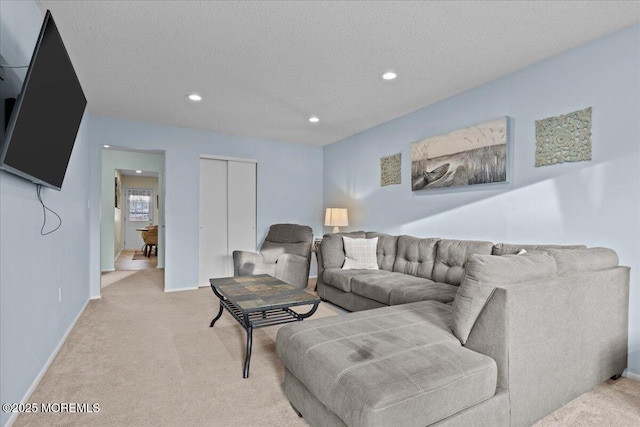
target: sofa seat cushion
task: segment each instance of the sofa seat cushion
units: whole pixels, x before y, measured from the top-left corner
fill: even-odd
[[[438,301],[444,303],[452,303],[457,293],[458,287],[450,284],[430,281],[432,283],[426,284],[408,284],[391,290],[389,304],[394,305],[403,304],[421,301],[430,300]]]
[[[371,277],[391,275],[392,273],[385,270],[350,269],[346,270],[339,268],[332,268],[323,271],[323,282],[328,285],[346,292],[352,292],[352,279],[355,277]]]
[[[400,273],[389,273],[388,275],[380,276],[355,276],[352,280],[351,285],[351,289],[353,293],[376,301],[386,305],[390,305],[390,294],[393,290],[410,285],[426,286],[435,283],[430,280]]]
[[[451,323],[451,307],[434,301],[424,301],[285,325],[278,331],[276,348],[278,355],[285,366],[318,400],[350,426],[426,426],[490,398],[495,394],[497,377],[495,362],[491,358],[462,347],[449,330]]]

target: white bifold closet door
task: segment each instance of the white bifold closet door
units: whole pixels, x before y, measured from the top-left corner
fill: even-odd
[[[234,250],[256,251],[256,162],[206,158],[201,158],[200,162],[199,255],[199,286],[209,286],[209,278],[233,276],[233,267],[232,254]]]

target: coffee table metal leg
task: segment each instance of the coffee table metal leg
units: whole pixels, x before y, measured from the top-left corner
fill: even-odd
[[[215,318],[211,321],[210,326],[211,327],[213,327],[215,323],[221,316],[223,312],[223,305],[221,300],[220,304],[220,308],[218,313]]]
[[[250,325],[247,329],[247,343],[245,361],[243,374],[243,378],[248,378],[249,374],[249,370],[251,354],[252,346],[252,331],[253,329]]]
[[[297,314],[297,320],[302,321],[302,320],[311,316],[315,313],[318,307],[319,303],[314,303],[312,308],[309,312],[302,314]]]

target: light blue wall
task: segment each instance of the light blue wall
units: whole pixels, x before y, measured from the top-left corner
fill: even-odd
[[[99,296],[102,187],[101,144],[166,152],[166,285],[169,290],[196,286],[198,271],[198,159],[200,154],[252,158],[258,161],[258,242],[262,241],[270,224],[281,221],[310,224],[317,236],[329,230],[322,228],[322,208],[329,206],[349,206],[352,228],[418,235],[482,239],[494,241],[580,243],[616,248],[623,264],[633,267],[630,314],[630,370],[640,374],[640,310],[635,302],[640,300],[640,122],[640,26],[635,26],[324,148],[302,146],[194,130],[86,116],[80,129],[62,191],[44,190],[44,200],[64,218],[61,230],[47,237],[38,235],[43,215],[32,184],[0,171],[0,402],[20,401],[89,297],[88,281],[92,296]],[[458,192],[414,193],[409,189],[410,142],[504,115],[511,116],[513,128],[513,173],[510,185]],[[593,106],[593,161],[534,169],[534,120]],[[0,7],[0,52],[9,63],[28,63],[43,17],[34,2],[1,2]],[[403,161],[402,186],[379,187],[379,157],[402,151]],[[63,302],[58,303],[58,288],[63,287]],[[1,413],[0,424],[5,424],[9,414]]]
[[[90,120],[90,137],[92,145],[91,170],[100,170],[102,144],[145,150],[161,150],[165,152],[165,200],[165,289],[195,288],[198,284],[199,182],[199,156],[203,154],[253,159],[258,161],[257,206],[257,241],[261,244],[271,224],[285,222],[306,224],[312,227],[316,235],[322,233],[323,208],[322,201],[322,148],[318,147],[270,141],[246,137],[92,116]],[[92,259],[91,295],[98,296],[99,292],[99,259]],[[92,199],[92,230],[100,225],[100,198],[96,197]],[[92,177],[92,190],[100,195],[101,178],[99,173]],[[100,236],[92,236],[92,248],[100,248]]]
[[[116,169],[135,170],[139,169],[148,172],[158,172],[159,193],[162,197],[162,186],[164,182],[164,154],[127,151],[122,151],[109,148],[102,150],[101,163],[101,192],[102,196],[101,207],[101,246],[100,250],[101,256],[101,271],[114,271],[114,253],[118,252],[114,246],[115,220],[114,212],[115,194],[114,174]],[[160,208],[158,222],[159,228],[158,242],[159,249],[157,263],[158,268],[164,268],[164,209]],[[125,202],[123,198],[123,207]]]
[[[351,230],[362,229],[423,236],[487,240],[496,242],[575,243],[615,248],[622,264],[632,267],[629,340],[630,354],[629,371],[640,374],[640,211],[640,25],[636,25],[522,70],[333,144],[324,147],[324,206],[350,207]],[[502,116],[511,116],[513,171],[511,184],[463,191],[412,192],[410,188],[410,146],[412,142]],[[570,112],[593,106],[593,161],[534,168],[535,120]],[[402,185],[379,187],[379,157],[402,152]]]
[[[88,209],[89,191],[89,145],[87,139],[87,115],[85,115],[73,151],[61,192],[43,188],[43,199],[49,207],[59,213],[63,220],[62,228],[49,236],[40,236],[43,219],[42,208],[36,197],[36,185],[0,170],[0,402],[20,402],[89,298],[89,213]],[[28,64],[44,17],[34,2],[2,2],[0,4],[0,52],[10,64]],[[0,415],[0,425],[4,425],[11,415],[2,411]],[[58,223],[49,212],[47,230]],[[62,302],[58,302],[58,290],[62,287]]]

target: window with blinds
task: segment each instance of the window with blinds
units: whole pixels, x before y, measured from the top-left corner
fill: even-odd
[[[133,188],[131,189],[127,189],[127,200],[129,207],[129,221],[151,222],[153,219],[153,199],[154,193],[153,189],[147,189]]]

